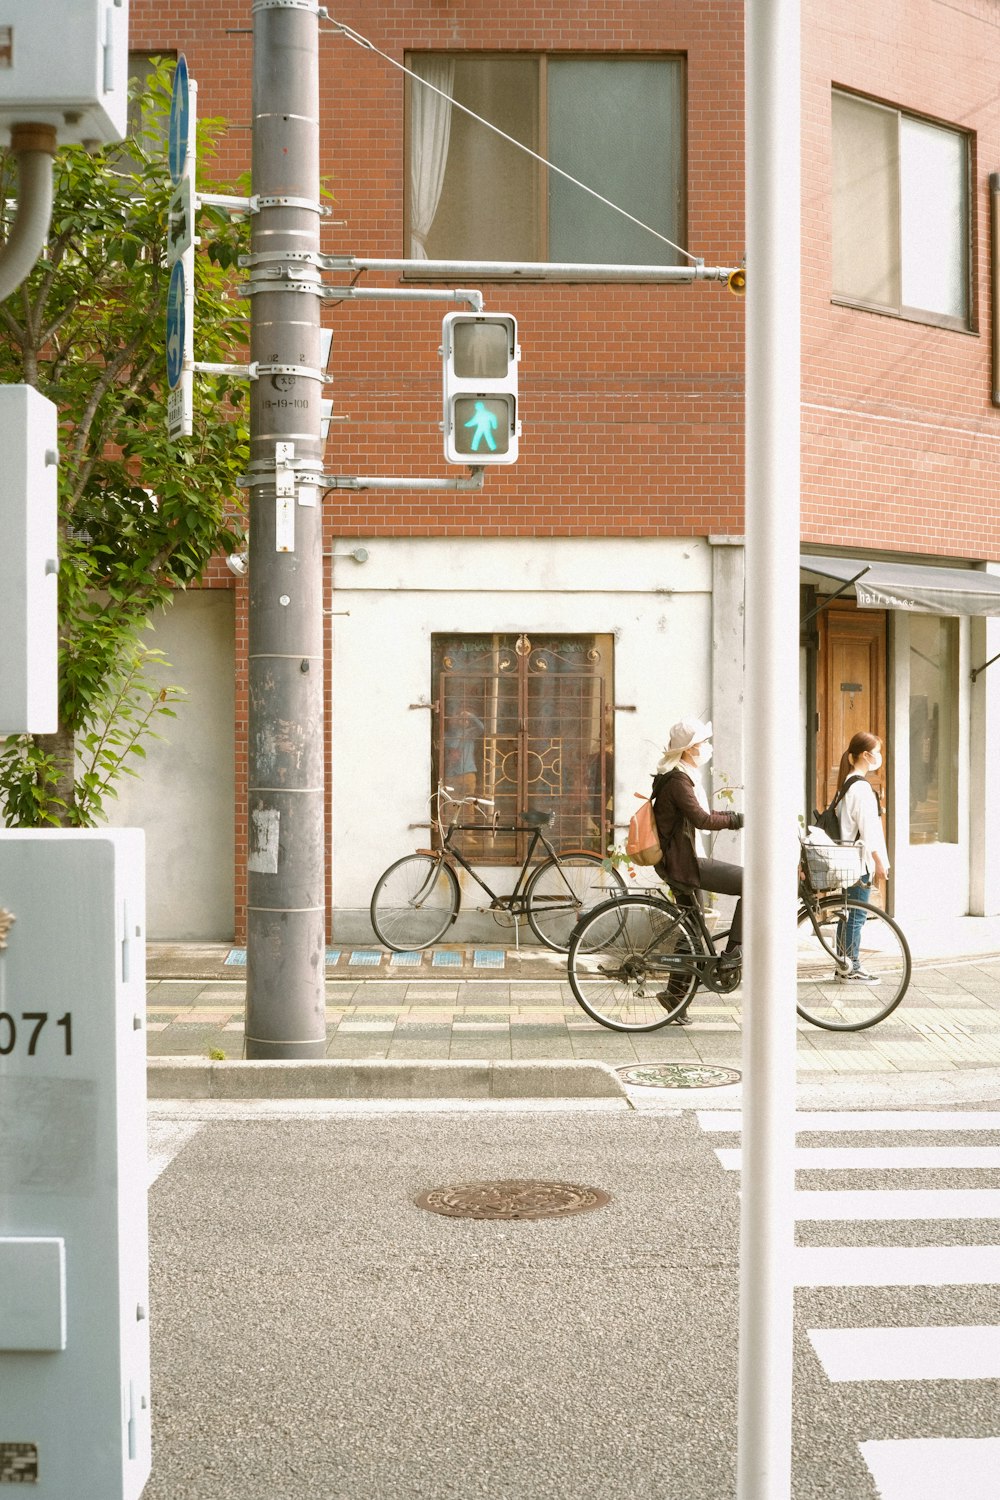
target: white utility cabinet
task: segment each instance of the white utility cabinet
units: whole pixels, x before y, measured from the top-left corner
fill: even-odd
[[[82,143],[93,147],[119,142],[126,135],[128,100],[128,0],[0,0],[0,144],[9,145],[10,126],[19,123],[44,123],[55,127],[59,144]]]
[[[53,733],[58,727],[57,688],[58,629],[57,488],[57,409],[51,401],[27,385],[0,385],[0,452],[4,454],[0,494],[0,718],[0,733]]]
[[[43,831],[0,831],[0,1270],[0,1484],[26,1484],[39,1500],[136,1500],[145,1486],[151,1463],[147,1200],[144,839],[140,830]]]

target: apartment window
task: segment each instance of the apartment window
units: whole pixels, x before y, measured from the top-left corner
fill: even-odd
[[[590,196],[452,105],[452,101],[465,106],[675,243],[684,245],[684,65],[680,57],[551,57],[543,55],[423,54],[408,57],[411,69],[439,93],[409,80],[409,177],[407,191],[407,253],[411,258],[507,260],[674,265],[683,259],[669,246]]]
[[[833,299],[884,312],[965,329],[970,325],[970,251],[969,140],[966,134],[845,93],[833,93]]]
[[[909,618],[910,650],[910,843],[915,844],[958,842],[958,621],[954,618],[915,614]]]
[[[432,786],[443,780],[457,795],[485,797],[494,802],[501,824],[512,824],[521,810],[546,810],[554,814],[551,836],[557,847],[605,851],[611,831],[613,692],[613,637],[606,635],[566,636],[525,634],[435,635],[432,639],[432,691],[434,707],[432,742]],[[463,849],[483,863],[512,863],[522,858],[526,838],[503,834],[463,835]]]

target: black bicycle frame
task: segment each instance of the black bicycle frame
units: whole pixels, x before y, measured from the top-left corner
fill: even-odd
[[[834,960],[839,967],[843,967],[843,955],[837,952],[836,947],[831,947],[826,940],[822,932],[818,916],[825,906],[834,904],[839,898],[833,896],[826,900],[812,898],[809,892],[800,889],[800,919],[803,912],[807,913],[816,936],[821,946]],[[840,897],[841,905],[849,898]]]
[[[718,994],[725,994],[734,987],[734,975],[727,976],[727,983],[724,988],[717,983],[715,976],[720,957],[716,950],[716,943],[729,936],[730,929],[725,929],[714,935],[710,932],[700,903],[696,898],[689,901],[675,899],[666,903],[680,914],[682,923],[696,941],[701,940],[703,951],[686,955],[681,954],[671,955],[670,959],[677,959],[677,971],[683,973],[693,973],[700,984]],[[672,968],[674,964],[668,960],[665,967]]]
[[[481,825],[464,825],[455,823],[450,826],[444,840],[439,854],[442,859],[449,857],[461,866],[490,898],[492,908],[524,911],[524,893],[521,888],[527,886],[527,876],[536,847],[540,842],[548,854],[558,862],[558,855],[539,827],[528,828],[517,825],[499,825],[485,827]],[[453,847],[451,841],[453,833],[469,832],[514,833],[530,832],[532,836],[513,891],[507,895],[499,895],[477,874],[475,869],[459,850]]]

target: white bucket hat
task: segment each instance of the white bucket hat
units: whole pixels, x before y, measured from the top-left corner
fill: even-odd
[[[669,743],[657,767],[658,774],[670,771],[678,765],[684,751],[712,738],[713,730],[711,721],[705,722],[698,719],[681,720],[671,727]]]

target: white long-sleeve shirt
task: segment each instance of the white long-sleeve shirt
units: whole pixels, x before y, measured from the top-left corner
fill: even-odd
[[[887,848],[874,790],[866,780],[862,779],[854,782],[848,789],[838,806],[838,814],[842,840],[846,842],[860,841],[866,873],[873,876],[875,869],[873,854],[878,853],[887,872],[889,867]]]

